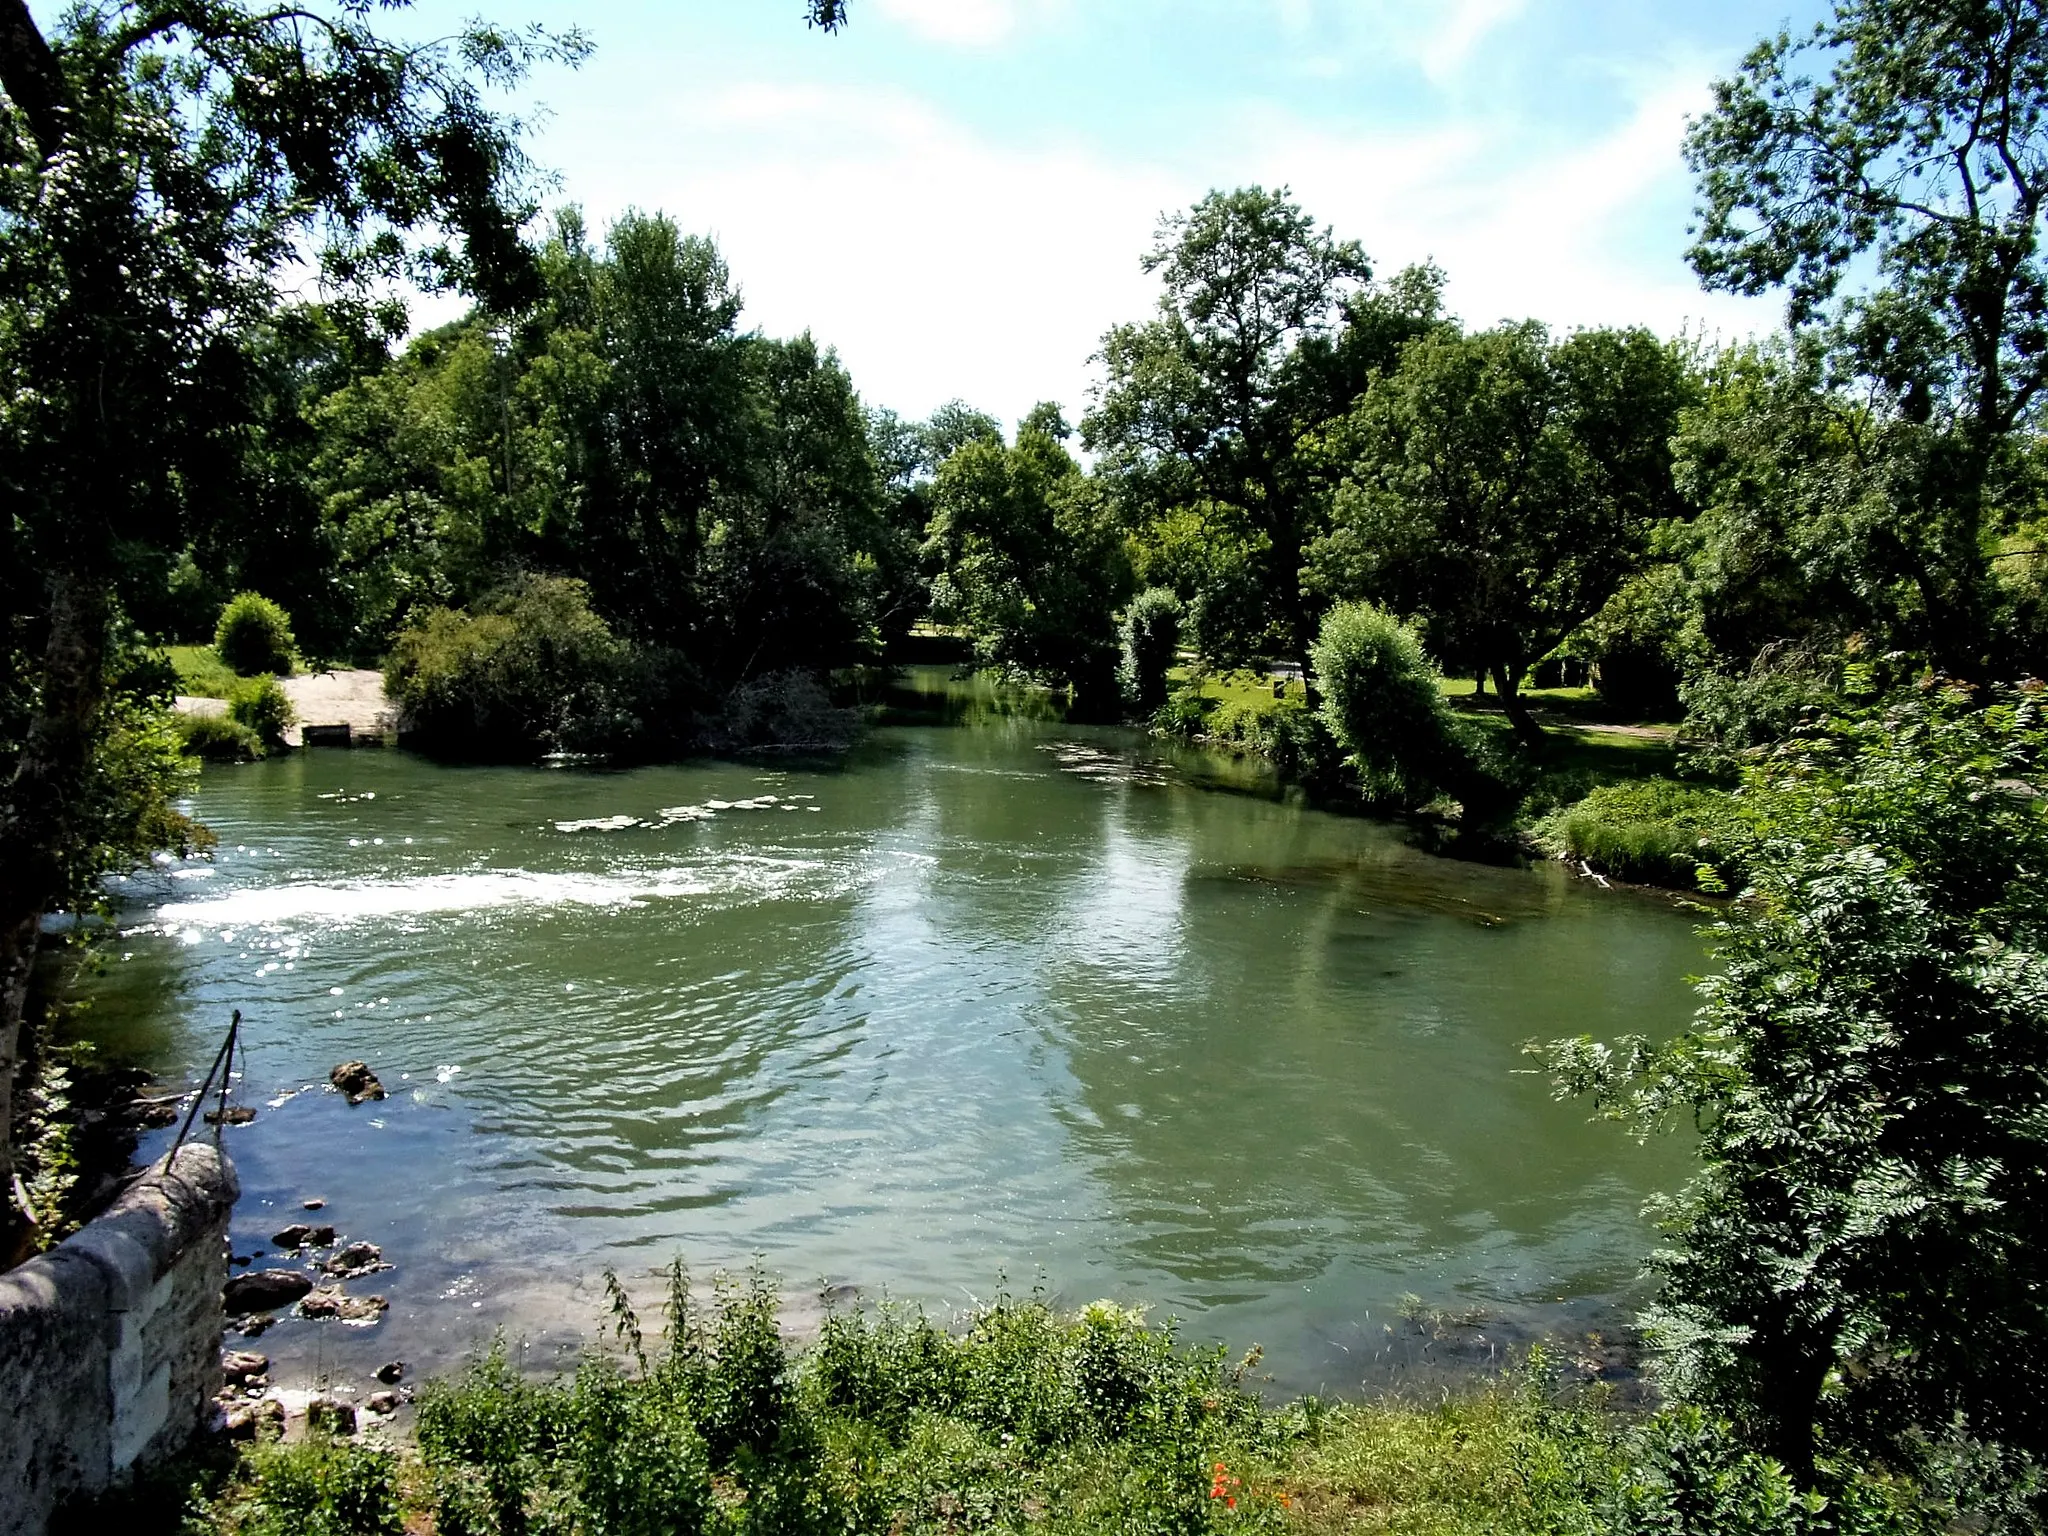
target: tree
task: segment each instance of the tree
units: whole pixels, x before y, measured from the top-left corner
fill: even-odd
[[[342,287],[401,277],[467,284],[503,303],[532,293],[532,268],[520,243],[522,162],[510,127],[482,106],[481,85],[512,80],[543,56],[575,58],[582,40],[475,28],[447,45],[402,48],[376,37],[356,5],[270,10],[226,0],[138,0],[75,11],[47,38],[20,0],[0,1],[0,303],[0,371],[5,377],[0,473],[11,507],[11,551],[41,579],[40,600],[17,617],[41,645],[31,710],[0,799],[0,1192],[11,1188],[11,1087],[22,1014],[45,911],[80,897],[78,861],[96,756],[106,738],[110,631],[121,574],[184,547],[187,503],[232,473],[247,390],[240,337],[275,303],[269,279],[284,262],[309,258]]]
[[[1819,1456],[1879,1456],[1905,1468],[1956,1442],[1996,1443],[2038,1461],[2048,1454],[2048,1070],[2048,809],[2036,788],[2048,763],[2048,723],[2039,686],[1989,700],[1933,682],[1925,690],[1789,740],[1746,775],[1743,861],[1755,884],[1713,929],[1720,972],[1699,985],[1705,1001],[1693,1030],[1668,1043],[1568,1041],[1547,1048],[1563,1092],[1593,1092],[1604,1111],[1643,1132],[1679,1121],[1698,1130],[1699,1175],[1661,1214],[1670,1245],[1651,1260],[1665,1282],[1649,1326],[1675,1392],[1727,1416],[1810,1487]]]
[[[1756,46],[1734,77],[1716,83],[1714,108],[1691,127],[1686,154],[1699,179],[1700,221],[1690,257],[1707,286],[1754,294],[1784,288],[1791,326],[1822,341],[1835,376],[1864,390],[1873,433],[1894,458],[1891,515],[1933,548],[1920,568],[1927,648],[1952,667],[1975,671],[1986,665],[1994,605],[1987,560],[2011,463],[2011,434],[2038,422],[2048,378],[2048,275],[2039,253],[2043,198],[2048,195],[2048,40],[2033,0],[1837,0],[1830,18],[1799,39],[1783,33]]]
[[[1056,407],[1040,406],[1027,416],[1012,445],[977,437],[951,453],[938,472],[925,558],[939,571],[933,582],[933,613],[969,626],[974,632],[981,663],[1072,686],[1085,707],[1107,709],[1115,698],[1119,645],[1114,616],[1130,592],[1129,566],[1104,497],[1062,445],[1068,430]]]
[[[1109,376],[1083,426],[1083,443],[1101,455],[1101,473],[1115,487],[1127,524],[1140,533],[1179,522],[1198,550],[1224,545],[1217,558],[1146,571],[1148,580],[1198,588],[1181,594],[1199,602],[1196,632],[1226,652],[1245,656],[1276,649],[1300,657],[1315,633],[1314,614],[1301,589],[1299,571],[1316,501],[1295,450],[1300,435],[1346,409],[1375,369],[1392,364],[1402,343],[1437,322],[1442,275],[1415,268],[1381,290],[1370,286],[1371,269],[1359,246],[1318,228],[1285,191],[1254,187],[1210,194],[1187,213],[1164,220],[1143,268],[1160,275],[1164,288],[1156,320],[1110,330],[1099,353]]]
[[[1310,580],[1338,598],[1367,598],[1428,620],[1430,643],[1445,662],[1490,670],[1518,734],[1542,737],[1517,693],[1522,673],[1601,609],[1640,560],[1650,525],[1679,513],[1671,478],[1670,437],[1689,386],[1678,353],[1642,330],[1582,332],[1554,343],[1540,324],[1528,322],[1466,337],[1444,327],[1409,344],[1396,371],[1377,377],[1350,415],[1326,434],[1320,449],[1345,475],[1334,495],[1330,531],[1308,551]]]

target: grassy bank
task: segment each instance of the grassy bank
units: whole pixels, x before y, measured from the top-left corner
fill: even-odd
[[[664,1338],[656,1344],[621,1307],[616,1352],[590,1355],[573,1377],[540,1384],[519,1378],[498,1354],[421,1393],[415,1445],[395,1449],[315,1432],[289,1445],[260,1444],[89,1513],[135,1531],[180,1529],[266,1536],[729,1533],[1114,1532],[1494,1533],[1807,1531],[1782,1475],[1694,1417],[1630,1418],[1608,1410],[1597,1394],[1561,1395],[1545,1377],[1542,1359],[1466,1394],[1423,1404],[1264,1404],[1245,1384],[1250,1362],[1183,1345],[1136,1313],[1105,1303],[1062,1315],[1038,1301],[1000,1301],[950,1332],[907,1310],[832,1316],[809,1349],[792,1354],[778,1331],[774,1293],[759,1280],[725,1290],[709,1316],[692,1315],[677,1284]],[[1865,1532],[1920,1530],[1895,1491],[1854,1484],[1833,1508],[1863,1508]]]
[[[1695,890],[1699,867],[1720,861],[1728,804],[1712,786],[1678,781],[1677,725],[1620,715],[1589,688],[1529,689],[1522,695],[1544,731],[1543,745],[1534,755],[1522,756],[1521,800],[1509,831],[1530,853],[1563,859],[1591,872],[1629,882]],[[1287,776],[1342,795],[1341,777],[1331,773],[1332,744],[1316,730],[1300,680],[1279,683],[1262,672],[1173,673],[1174,692],[1157,728],[1225,749],[1270,756]],[[1492,744],[1497,761],[1513,761],[1512,728],[1493,695],[1478,696],[1470,679],[1441,682],[1444,699]]]

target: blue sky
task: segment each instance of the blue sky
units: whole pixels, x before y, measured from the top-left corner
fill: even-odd
[[[1776,304],[1702,294],[1682,258],[1693,193],[1679,153],[1684,120],[1763,33],[1819,19],[1820,0],[850,0],[853,24],[832,38],[804,27],[801,0],[424,0],[408,27],[450,26],[470,12],[586,28],[597,50],[579,72],[544,71],[530,93],[550,109],[531,146],[598,225],[630,206],[661,210],[720,241],[747,296],[749,322],[779,335],[807,328],[840,351],[867,399],[917,415],[956,395],[1012,421],[1041,397],[1081,410],[1094,373],[1088,357],[1108,324],[1146,314],[1157,293],[1137,265],[1160,215],[1219,185],[1287,183],[1315,217],[1360,240],[1382,271],[1432,257],[1448,271],[1451,307],[1473,325],[1532,314],[1560,326],[1626,322],[1740,335],[1776,324]]]

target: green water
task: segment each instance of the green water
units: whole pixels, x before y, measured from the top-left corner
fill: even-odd
[[[260,1117],[227,1135],[244,1179],[235,1249],[251,1254],[311,1196],[347,1234],[379,1242],[395,1268],[364,1283],[394,1303],[378,1329],[285,1321],[264,1342],[284,1363],[347,1371],[392,1355],[438,1360],[501,1325],[516,1336],[570,1338],[595,1326],[597,1273],[612,1265],[637,1286],[676,1253],[700,1273],[761,1258],[794,1292],[824,1285],[951,1306],[1039,1283],[1072,1302],[1112,1295],[1186,1318],[1190,1335],[1263,1345],[1282,1383],[1342,1390],[1414,1362],[1397,1325],[1401,1297],[1486,1313],[1474,1351],[1535,1330],[1583,1327],[1626,1296],[1648,1238],[1638,1207],[1683,1174],[1680,1147],[1642,1148],[1551,1098],[1517,1052],[1528,1037],[1674,1029],[1692,1007],[1683,977],[1703,962],[1692,918],[1663,903],[1574,883],[1555,868],[1497,869],[1429,857],[1385,827],[1205,785],[1216,766],[1121,733],[999,717],[971,728],[884,727],[833,769],[708,763],[622,773],[440,768],[399,752],[321,752],[207,775],[195,809],[221,836],[217,861],[138,881],[92,1015],[94,1029],[175,1079],[196,1081],[236,1006],[250,1034],[240,1096]],[[353,1056],[372,1063],[392,1097],[353,1109],[311,1086]]]

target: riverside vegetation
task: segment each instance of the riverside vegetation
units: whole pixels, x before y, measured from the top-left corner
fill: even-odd
[[[1739,1531],[2038,1527],[2047,1439],[2041,1232],[2042,672],[2048,670],[2043,209],[2048,192],[2048,26],[2032,0],[1836,0],[1812,34],[1767,38],[1722,82],[1685,141],[1700,200],[1691,264],[1709,287],[1787,299],[1782,336],[1716,348],[1624,327],[1556,334],[1534,319],[1473,331],[1445,312],[1440,271],[1383,272],[1277,188],[1218,190],[1160,226],[1157,311],[1104,336],[1102,387],[1077,426],[1042,404],[1012,430],[959,402],[916,424],[867,407],[828,347],[749,331],[715,246],[637,212],[594,235],[573,208],[539,223],[538,180],[484,92],[588,51],[583,36],[474,26],[447,44],[401,47],[351,3],[274,12],[232,1],[112,0],[45,24],[0,2],[0,425],[7,625],[0,681],[0,1257],[47,1244],[62,1152],[33,1114],[37,959],[116,872],[206,841],[177,805],[193,769],[169,721],[170,647],[215,638],[220,663],[255,677],[336,660],[383,664],[428,748],[449,756],[638,755],[844,739],[831,688],[928,620],[964,631],[981,663],[1069,690],[1077,709],[1257,744],[1322,793],[1430,818],[1476,850],[1527,826],[1589,866],[1728,893],[1700,1022],[1675,1042],[1564,1042],[1544,1052],[1561,1085],[1635,1128],[1694,1127],[1701,1171],[1669,1205],[1650,1335],[1674,1409],[1637,1428],[1517,1388],[1436,1414],[1257,1407],[1221,1369],[1118,1316],[999,1308],[957,1340],[905,1319],[842,1323],[791,1366],[754,1291],[662,1358],[540,1389],[487,1369],[431,1400],[416,1464],[340,1445],[260,1452],[217,1514],[250,1529],[389,1529],[412,1498],[449,1528],[653,1530],[695,1524],[1332,1524]],[[1683,721],[1673,775],[1602,788],[1529,708],[1529,683],[1580,669],[1617,716]],[[226,726],[185,727],[193,750],[247,757],[283,729],[273,689],[247,682]],[[1201,678],[1299,668],[1314,694],[1209,709]],[[408,340],[396,281],[471,293],[467,316]],[[1491,685],[1499,725],[1447,704],[1440,671]],[[1323,1498],[1342,1465],[1380,1468],[1382,1494]],[[315,262],[326,300],[285,302],[277,275]],[[1401,1459],[1425,1445],[1449,1460],[1443,1481]]]

